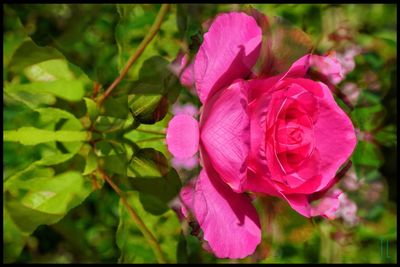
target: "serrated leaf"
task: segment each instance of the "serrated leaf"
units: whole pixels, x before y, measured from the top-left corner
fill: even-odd
[[[24,145],[36,145],[42,143],[57,141],[62,142],[68,142],[85,141],[87,138],[87,132],[69,131],[54,131],[44,130],[32,127],[22,127],[17,130],[13,131],[3,131],[3,141],[19,142]]]
[[[8,89],[7,90],[12,92],[19,91],[24,91],[32,93],[44,93],[53,95],[59,98],[64,99],[68,101],[77,101],[81,100],[85,93],[84,89],[84,85],[82,81],[76,80],[55,80],[57,81],[39,82],[34,82],[26,84],[7,84]]]
[[[156,258],[151,248],[131,218],[126,208],[120,201],[119,210],[120,221],[118,227],[116,235],[117,245],[121,253],[119,261],[121,263],[156,263]],[[158,240],[161,246],[163,252],[169,262],[176,262],[176,249],[179,237],[180,229],[179,222],[174,212],[171,210],[160,216],[154,216],[146,212],[140,203],[136,194],[128,193],[127,196],[128,201],[131,206],[141,218],[147,218],[143,221],[149,229]]]

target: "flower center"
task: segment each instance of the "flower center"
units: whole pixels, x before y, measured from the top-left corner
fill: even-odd
[[[302,99],[307,98],[308,93],[301,93],[297,95],[288,97],[283,101],[276,118],[274,136],[274,148],[276,158],[284,175],[283,177],[290,178],[289,180],[281,181],[290,186],[294,187],[299,185],[304,182],[299,176],[289,174],[295,173],[304,162],[312,155],[314,148],[314,137],[313,122],[309,112],[308,112],[309,107],[303,107]]]

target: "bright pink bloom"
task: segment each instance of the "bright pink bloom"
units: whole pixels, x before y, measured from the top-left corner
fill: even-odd
[[[331,52],[331,53],[325,56],[312,55],[311,58],[311,65],[319,72],[328,78],[331,83],[336,84],[340,83],[345,77],[345,74],[344,69],[335,52]]]
[[[287,201],[296,211],[307,217],[320,215],[332,219],[339,204],[338,200],[339,194],[327,192],[336,182],[335,176],[338,169],[348,158],[354,149],[356,138],[351,121],[335,102],[331,92],[326,85],[309,79],[306,74],[310,66],[310,55],[305,56],[294,62],[288,71],[273,77],[247,79],[254,76],[251,71],[259,56],[262,37],[261,29],[254,18],[244,13],[232,12],[220,15],[214,20],[204,37],[204,41],[194,59],[192,72],[196,90],[203,105],[198,125],[190,115],[179,114],[170,121],[167,132],[167,140],[168,148],[173,155],[183,158],[192,157],[199,150],[203,169],[193,187],[184,187],[181,197],[187,204],[183,213],[188,215],[188,209],[192,212],[204,233],[204,237],[213,253],[219,257],[242,258],[252,254],[261,240],[261,233],[259,219],[248,195],[243,192],[250,191],[277,196]],[[319,205],[313,205],[311,201],[321,199]]]

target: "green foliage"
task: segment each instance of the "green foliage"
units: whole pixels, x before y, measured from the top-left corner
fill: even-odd
[[[29,24],[32,20],[37,26],[29,31],[29,35],[36,44],[40,46],[49,46],[55,48],[64,55],[66,59],[80,67],[92,80],[106,84],[111,82],[117,75],[116,55],[117,49],[115,38],[113,33],[115,26],[118,21],[118,17],[114,5],[108,4],[100,5],[76,4],[38,5],[31,5],[10,5],[17,14],[25,28],[29,29]],[[103,14],[99,17],[97,14]],[[34,14],[33,18],[30,14]]]
[[[285,70],[296,58],[310,50],[312,43],[315,53],[324,53],[330,50],[344,52],[351,43],[361,46],[363,52],[355,58],[356,67],[337,88],[342,89],[345,82],[354,82],[359,88],[359,96],[349,116],[357,129],[358,143],[352,157],[356,180],[363,183],[359,189],[348,194],[357,204],[361,222],[356,226],[346,226],[340,218],[334,221],[316,220],[311,224],[282,201],[253,202],[259,211],[263,229],[268,229],[255,254],[242,260],[218,259],[203,249],[204,244],[190,233],[193,226],[186,221],[178,221],[176,199],[183,182],[198,175],[198,169],[190,171],[175,169],[169,166],[171,158],[165,143],[165,130],[172,116],[169,110],[175,102],[200,104],[199,100],[180,85],[178,78],[171,72],[170,65],[180,50],[195,56],[209,25],[205,22],[223,11],[249,11],[250,5],[234,4],[185,4],[171,5],[157,34],[103,103],[98,101],[117,77],[148,32],[161,8],[160,4],[58,4],[50,5],[28,4],[3,4],[3,112],[3,159],[3,250],[5,263],[89,262],[156,263],[156,255],[114,188],[105,185],[101,170],[121,189],[129,204],[157,240],[168,263],[243,263],[397,262],[396,243],[395,174],[397,137],[396,88],[396,19],[396,5],[332,5],[328,4],[306,5],[257,4],[252,6],[271,17],[277,15],[286,20],[271,20],[271,27],[264,30],[262,57],[258,64],[266,73]],[[389,240],[391,258],[383,258],[379,251],[381,239]],[[336,37],[339,30],[349,31],[349,39],[340,40]],[[278,69],[268,69],[273,62]]]
[[[154,263],[156,262],[154,253],[144,239],[144,237],[130,218],[125,206],[120,201],[119,208],[119,212],[120,220],[116,235],[117,244],[121,252],[119,260],[120,263]],[[171,210],[161,216],[149,215],[145,210],[135,193],[128,193],[128,201],[140,217],[145,217],[146,219],[145,223],[156,237],[160,237],[159,242],[169,262],[176,262],[176,249],[178,242],[178,238],[180,231],[180,225],[176,216]]]

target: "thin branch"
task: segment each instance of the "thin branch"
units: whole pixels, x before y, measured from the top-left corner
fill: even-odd
[[[166,263],[166,261],[163,254],[160,246],[157,240],[151,232],[146,226],[142,220],[129,204],[122,191],[121,190],[111,179],[104,171],[99,168],[98,170],[104,179],[113,189],[119,196],[122,202],[122,203],[126,208],[133,221],[134,221],[136,225],[142,233],[145,238],[153,250],[159,263]]]
[[[127,73],[130,68],[133,64],[140,56],[144,51],[147,46],[152,40],[161,27],[162,22],[164,18],[167,13],[169,6],[169,4],[162,4],[162,5],[153,24],[145,37],[140,44],[135,52],[131,57],[126,64],[118,77],[114,81],[107,89],[102,97],[98,100],[98,106],[101,106],[104,101],[111,93],[120,82]]]
[[[94,82],[93,87],[93,94],[92,98],[94,99],[97,95],[101,87],[101,84],[100,84],[96,82]]]

